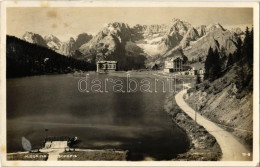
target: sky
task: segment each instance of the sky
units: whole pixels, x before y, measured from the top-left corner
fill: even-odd
[[[191,7],[187,8],[175,7],[123,7],[112,8],[104,7],[81,7],[73,8],[49,7],[45,8],[33,7],[14,7],[12,8],[7,8],[7,34],[21,38],[26,31],[37,33],[43,36],[50,34],[57,36],[62,41],[67,41],[71,37],[75,37],[79,34],[85,32],[94,35],[102,29],[106,23],[115,22],[124,22],[132,26],[139,24],[145,25],[158,24],[169,24],[174,17],[189,22],[192,26],[213,24],[215,23],[219,23],[225,27],[223,28],[240,27],[243,31],[246,26],[252,26],[253,22],[253,8],[211,8],[209,7],[205,8]]]

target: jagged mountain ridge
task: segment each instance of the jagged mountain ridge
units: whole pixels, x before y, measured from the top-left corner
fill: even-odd
[[[59,53],[63,55],[69,56],[73,56],[72,55],[74,52],[76,48],[75,47],[75,40],[72,36],[67,42],[62,43],[60,47],[57,51]]]
[[[145,58],[144,53],[141,48],[137,46],[137,45],[134,41],[144,38],[138,35],[134,37],[134,30],[124,23],[114,22],[116,23],[110,23],[106,25],[102,30],[87,43],[81,46],[76,52],[75,57],[81,59],[94,63],[99,60],[115,60],[119,61],[118,69],[123,70],[136,69],[145,68]]]
[[[48,47],[53,50],[59,50],[62,44],[62,42],[55,36],[51,34],[47,35],[44,37],[44,39]]]
[[[204,36],[190,45],[190,46],[183,49],[184,54],[187,55],[188,59],[196,59],[198,56],[202,58],[203,59],[205,59],[208,52],[209,47],[213,47],[211,48],[216,49],[219,51],[222,49],[224,49],[226,54],[233,53],[236,49],[236,45],[238,38],[235,34],[230,31],[219,29],[215,29],[214,31],[210,31],[204,35]]]
[[[237,34],[231,31],[225,29],[218,23],[206,26],[201,26],[194,28],[192,27],[187,33],[184,37],[183,39],[178,46],[169,50],[164,56],[166,57],[170,56],[173,52],[179,49],[182,49],[184,54],[187,56],[190,61],[199,59],[205,60],[209,47],[211,47],[220,51],[221,49],[225,50],[226,54],[232,53],[235,51],[236,47],[236,43],[239,37]]]
[[[47,47],[48,47],[46,42],[42,36],[41,35],[30,32],[25,32],[25,33],[22,38],[26,41],[30,43],[36,44],[40,46]]]
[[[110,23],[105,26],[103,30],[102,30],[87,43],[83,45],[79,48],[79,51],[84,55],[86,55],[90,54],[91,50],[95,51],[98,57],[103,55],[105,59],[110,57],[107,56],[113,56],[112,54],[121,47],[124,47],[127,41],[131,40],[131,30],[129,26],[127,24],[123,23]]]
[[[94,50],[97,54],[99,58],[108,59],[115,58],[115,55],[122,54],[128,55],[127,53],[131,52],[127,44],[131,44],[135,50],[140,50],[132,56],[139,55],[144,55],[150,61],[146,61],[146,64],[162,63],[165,58],[174,56],[177,50],[182,50],[185,56],[191,61],[200,59],[205,60],[209,47],[220,50],[222,48],[227,54],[235,52],[236,47],[236,43],[239,36],[234,32],[226,29],[219,23],[208,25],[203,25],[195,27],[188,23],[179,19],[173,19],[171,23],[167,25],[136,25],[131,28],[125,23],[111,23],[106,26],[87,44],[81,46],[79,50],[86,59],[89,60],[89,52]],[[117,47],[121,48],[125,52],[121,53],[117,52]],[[127,38],[122,38],[120,33],[127,34]],[[118,46],[116,41],[120,41]],[[122,43],[122,39],[126,40]],[[113,30],[116,29],[116,32]]]
[[[75,39],[71,37],[68,41],[64,42],[61,42],[57,37],[52,34],[49,34],[43,37],[41,35],[31,32],[27,32],[23,35],[22,39],[30,43],[36,44],[53,50],[60,54],[67,56],[71,56],[74,55],[75,50],[76,50],[82,45],[86,43],[91,39],[92,39],[92,35],[88,35],[87,33],[82,33],[77,36],[76,41]]]
[[[146,65],[152,65],[156,62],[157,63],[162,64],[165,58],[174,56],[177,50],[181,50],[188,59],[190,61],[201,59],[204,60],[210,46],[215,49],[219,49],[224,48],[227,54],[234,52],[237,40],[241,35],[242,31],[238,29],[230,30],[225,29],[222,25],[218,23],[209,25],[202,25],[194,27],[187,22],[178,19],[174,19],[167,25],[142,25],[138,24],[132,27],[125,23],[119,23],[117,22],[106,24],[101,31],[97,33],[94,37],[85,35],[85,39],[77,44],[77,40],[79,37],[75,40],[70,40],[67,42],[61,44],[57,52],[64,55],[74,56],[76,58],[85,60],[93,63],[98,60],[110,60],[127,61],[121,59],[132,59],[132,57],[144,56]],[[49,47],[50,43],[46,43]]]

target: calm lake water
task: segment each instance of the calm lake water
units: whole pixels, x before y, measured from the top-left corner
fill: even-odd
[[[81,77],[76,77],[71,74],[65,74],[63,75],[52,75],[27,77],[11,79],[7,79],[7,146],[8,152],[19,151],[23,150],[21,140],[23,136],[31,142],[33,147],[40,146],[43,142],[45,136],[77,136],[81,141],[80,146],[85,148],[106,149],[125,149],[130,150],[130,160],[141,160],[147,156],[153,157],[157,160],[166,160],[173,157],[178,153],[186,152],[189,144],[186,134],[173,123],[167,113],[163,110],[163,106],[166,94],[161,91],[157,93],[143,93],[139,91],[134,93],[114,93],[110,91],[107,93],[82,93],[78,91],[78,82]],[[107,75],[90,74],[90,78],[96,78],[105,79]],[[49,129],[46,135],[45,129]],[[121,78],[125,81],[127,79]]]

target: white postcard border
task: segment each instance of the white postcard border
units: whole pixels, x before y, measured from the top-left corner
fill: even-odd
[[[259,3],[257,2],[163,2],[131,1],[84,1],[56,1],[58,2],[50,1],[19,1],[15,0],[2,2],[1,7],[1,41],[0,74],[0,85],[1,95],[0,99],[1,113],[1,162],[3,166],[257,166],[259,163]],[[253,161],[220,161],[212,162],[190,161],[150,161],[146,162],[112,161],[55,161],[51,162],[43,161],[7,161],[6,158],[6,41],[6,8],[10,7],[249,7],[254,9],[254,82],[253,107],[254,113],[253,134]]]

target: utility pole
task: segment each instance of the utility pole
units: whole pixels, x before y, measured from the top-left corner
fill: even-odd
[[[45,133],[46,137],[44,138],[48,139],[47,138],[48,129],[45,129]]]
[[[174,98],[174,93],[173,91],[172,100],[171,98],[172,104],[172,111],[173,109],[173,101],[175,97]]]
[[[183,82],[183,91],[185,88],[184,83],[184,79]]]
[[[173,92],[172,97],[172,111],[173,109],[173,104],[174,106],[173,101],[175,97],[175,95],[174,97],[176,89],[174,90],[173,90],[172,94]],[[176,86],[176,79],[175,82],[174,81],[175,84],[175,88]],[[173,84],[172,86],[171,84],[171,88],[169,89],[172,89]],[[170,83],[172,84],[172,82]]]
[[[195,121],[197,124],[197,104],[196,102],[195,115]]]
[[[195,121],[197,124],[197,111],[199,110],[198,105],[200,99],[200,95],[199,93],[199,98],[197,102],[196,103],[195,116]]]
[[[172,94],[173,92],[172,96],[172,100],[171,98],[172,104],[172,111],[173,109],[174,104],[175,92],[173,90]]]

